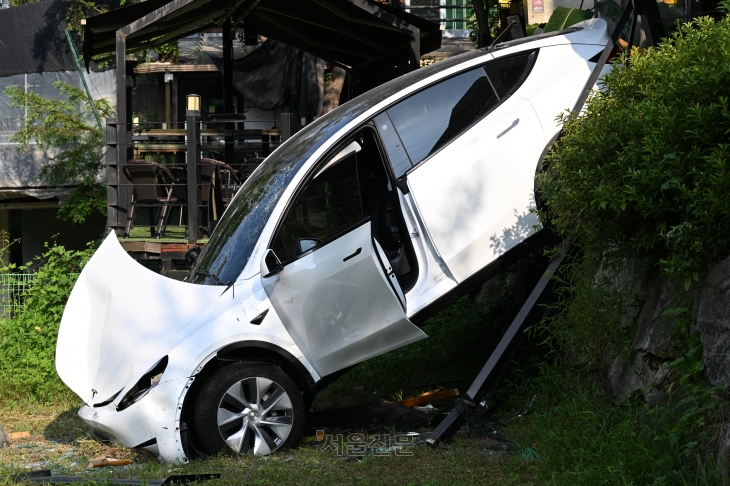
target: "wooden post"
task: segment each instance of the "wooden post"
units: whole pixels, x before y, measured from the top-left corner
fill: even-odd
[[[117,104],[117,131],[116,138],[117,148],[116,152],[117,176],[117,224],[122,225],[126,224],[127,215],[131,202],[133,189],[129,180],[123,175],[122,170],[125,163],[134,157],[131,126],[132,119],[131,100],[131,90],[134,84],[132,76],[127,75],[126,48],[126,35],[119,29],[116,33]]]
[[[188,217],[188,243],[196,243],[198,239],[202,238],[202,233],[200,229],[201,216],[201,188],[200,159],[200,110],[192,110],[188,109],[186,113],[186,140],[187,148],[186,152],[187,160],[187,195]]]
[[[121,168],[117,162],[117,120],[113,118],[106,118],[106,152],[105,157],[107,188],[107,223],[108,231],[117,231],[117,236],[121,235],[120,227],[123,223],[119,219],[119,182],[124,177],[121,172]]]
[[[224,113],[228,115],[233,113],[233,96],[234,96],[232,83],[233,77],[233,45],[231,31],[232,25],[229,17],[223,24],[223,83],[224,105]],[[233,130],[234,124],[225,124],[225,162],[230,165],[234,163],[234,145]]]

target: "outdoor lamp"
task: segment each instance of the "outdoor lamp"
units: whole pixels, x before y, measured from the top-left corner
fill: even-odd
[[[186,96],[187,104],[187,111],[190,112],[190,111],[199,112],[201,103],[201,97],[195,94],[191,94]]]

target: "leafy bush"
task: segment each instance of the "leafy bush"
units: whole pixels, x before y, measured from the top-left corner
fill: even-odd
[[[7,399],[33,398],[49,402],[68,391],[57,375],[55,369],[55,353],[58,331],[64,307],[79,273],[93,253],[91,247],[82,251],[67,250],[62,246],[46,244],[47,251],[32,264],[22,269],[27,271],[37,267],[35,278],[30,284],[25,294],[25,304],[23,310],[13,319],[0,319],[0,398]]]
[[[716,23],[708,18],[699,18],[692,24],[684,24],[673,37],[655,48],[623,55],[604,79],[606,90],[591,97],[587,102],[584,115],[578,117],[562,116],[564,134],[546,158],[547,170],[537,179],[546,204],[543,213],[560,232],[573,235],[587,247],[625,249],[632,253],[650,251],[660,258],[660,268],[668,274],[682,278],[686,285],[711,263],[730,254],[730,238],[721,229],[730,225],[730,104],[730,21],[726,18]]]

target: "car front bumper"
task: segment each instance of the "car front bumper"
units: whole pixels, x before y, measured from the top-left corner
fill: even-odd
[[[184,463],[188,462],[181,440],[180,427],[180,419],[184,394],[192,380],[171,379],[160,383],[138,401],[122,411],[117,411],[114,403],[101,407],[82,406],[77,414],[93,432],[102,439],[109,440],[126,447],[145,449],[157,455],[160,460],[169,463]]]

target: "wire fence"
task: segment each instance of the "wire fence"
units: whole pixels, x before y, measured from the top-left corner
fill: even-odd
[[[25,300],[24,296],[30,284],[35,278],[35,274],[10,273],[0,274],[0,318],[10,319],[17,315],[22,309]]]

